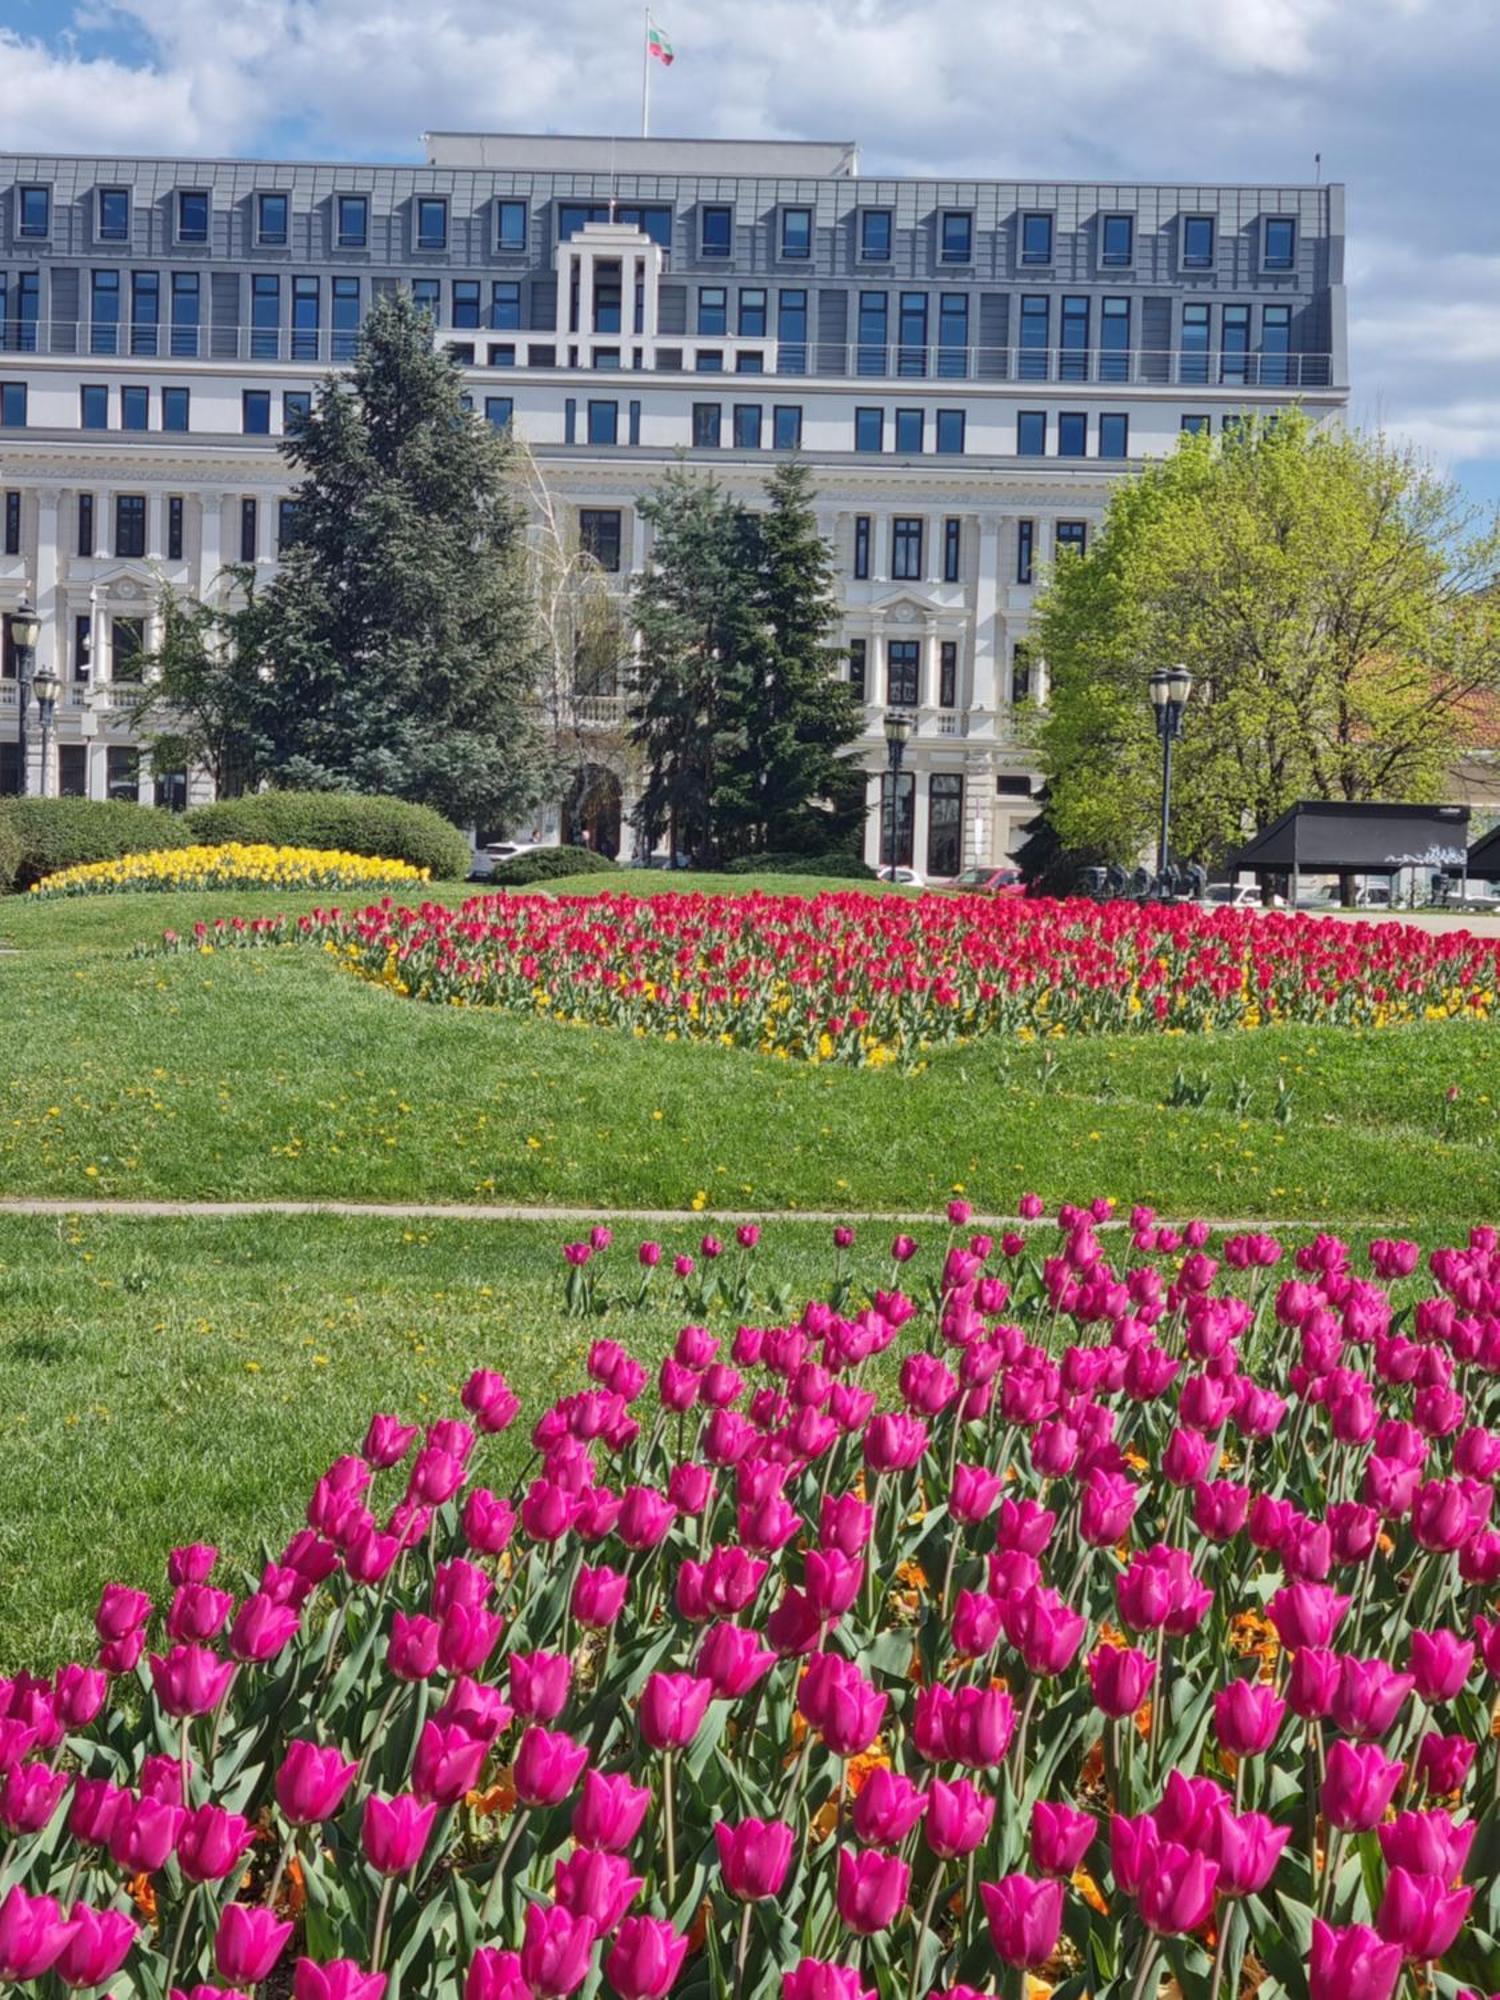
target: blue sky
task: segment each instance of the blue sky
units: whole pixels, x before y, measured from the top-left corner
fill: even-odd
[[[1493,81],[1500,72],[1500,8],[1481,0],[1236,0],[1225,8],[1194,0],[997,0],[758,0],[659,0],[657,19],[676,45],[678,62],[654,81],[653,129],[666,133],[858,138],[864,170],[1077,178],[1276,182],[1310,179],[1318,152],[1324,177],[1347,183],[1355,420],[1397,433],[1460,477],[1478,502],[1500,504],[1500,129]],[[638,128],[641,13],[632,6],[570,0],[211,0],[0,0],[0,147],[417,159],[424,129],[631,131]]]

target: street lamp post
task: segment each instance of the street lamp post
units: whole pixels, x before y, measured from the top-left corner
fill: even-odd
[[[41,726],[41,751],[40,794],[44,799],[48,794],[52,738],[56,705],[61,689],[61,682],[53,670],[45,668],[35,673],[33,682]]]
[[[28,715],[33,684],[35,651],[40,631],[40,620],[28,597],[24,597],[10,619],[10,631],[16,657],[18,720],[17,738],[19,771],[18,786],[23,797],[28,791]]]
[[[903,761],[905,748],[913,726],[911,716],[900,711],[887,709],[884,720],[884,731],[888,747],[889,830],[883,842],[885,850],[884,863],[893,881],[896,862],[896,827],[898,804],[898,783]]]
[[[1184,713],[1192,688],[1192,676],[1184,664],[1153,672],[1149,681],[1149,692],[1154,711],[1157,732],[1163,746],[1163,762],[1157,870],[1158,883],[1164,880],[1168,863],[1173,745],[1182,735]]]

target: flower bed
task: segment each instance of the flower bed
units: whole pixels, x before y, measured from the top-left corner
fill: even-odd
[[[1458,1015],[1487,1019],[1500,981],[1500,941],[1410,927],[1220,909],[933,896],[908,899],[845,892],[808,899],[759,894],[566,897],[487,895],[453,909],[430,903],[413,910],[386,902],[354,914],[332,911],[240,929],[234,942],[323,941],[358,975],[436,1004],[495,1007],[671,1037],[713,1041],[816,1062],[909,1062],[933,1044],[1002,1031],[1030,1035],[1130,1031],[1227,1031],[1280,1022],[1331,1023],[1371,1028]],[[224,924],[199,925],[187,944],[208,945],[228,936]]]
[[[47,897],[145,890],[184,892],[224,889],[327,890],[419,885],[428,881],[429,870],[405,862],[333,850],[232,842],[135,853],[55,872],[32,885],[32,895]]]
[[[1127,1238],[1105,1239],[1106,1202],[992,1242],[955,1203],[947,1245],[902,1239],[857,1288],[853,1231],[837,1231],[827,1294],[781,1325],[684,1326],[654,1375],[611,1336],[592,1344],[585,1382],[533,1418],[531,1459],[514,1491],[490,1489],[497,1439],[521,1414],[501,1375],[480,1369],[425,1431],[384,1413],[315,1486],[304,1527],[238,1601],[211,1546],[172,1551],[166,1602],[111,1584],[97,1607],[98,1658],[3,1684],[0,1980],[41,1993],[285,1993],[302,2000],[559,2000],[600,1986],[626,2000],[705,1993],[803,2000],[908,2000],[1041,1982],[1065,1997],[1118,1991],[1389,2000],[1404,1969],[1420,1993],[1500,1985],[1500,1747],[1490,1728],[1500,1667],[1500,1535],[1489,1525],[1500,1438],[1486,1427],[1500,1367],[1500,1253],[1488,1228],[1420,1265],[1415,1244],[1313,1239],[1291,1257],[1269,1236],[1167,1230],[1138,1210]],[[573,1307],[625,1323],[661,1253],[651,1244],[611,1294],[607,1229],[564,1251]],[[744,1227],[735,1277],[699,1294],[714,1305],[753,1293],[755,1231]]]

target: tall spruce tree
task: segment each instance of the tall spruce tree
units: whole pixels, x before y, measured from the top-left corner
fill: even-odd
[[[652,842],[667,831],[702,866],[757,852],[823,851],[852,841],[866,807],[863,769],[842,754],[860,733],[859,704],[835,670],[841,651],[832,641],[839,617],[830,550],[816,524],[810,475],[802,465],[786,463],[768,481],[768,509],[752,514],[714,483],[677,468],[640,506],[656,530],[650,564],[637,586],[634,609],[641,640],[633,736],[646,757],[647,781],[638,814],[643,832]]]
[[[537,654],[525,567],[524,518],[506,440],[465,411],[457,366],[433,348],[430,319],[403,294],[377,303],[365,323],[350,373],[328,378],[284,450],[303,476],[294,496],[294,532],[276,577],[247,606],[238,653],[257,684],[256,719],[269,775],[402,796],[433,805],[458,821],[502,821],[529,808],[544,789],[549,764],[529,710],[536,684]]]

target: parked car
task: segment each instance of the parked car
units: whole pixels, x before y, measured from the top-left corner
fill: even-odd
[[[879,871],[878,880],[896,885],[922,888],[927,887],[925,877],[913,868],[904,866],[882,867]]]
[[[1026,892],[1021,870],[1011,865],[1001,866],[976,866],[963,871],[949,887],[962,893],[1004,896],[1021,896]]]
[[[1237,908],[1259,908],[1263,906],[1262,893],[1256,885],[1249,883],[1211,883],[1205,888],[1201,901],[1206,906],[1227,906]],[[1283,899],[1278,896],[1272,898],[1273,907],[1283,907]]]
[[[500,864],[554,843],[501,841],[486,844],[475,849],[469,880],[486,880]]]

